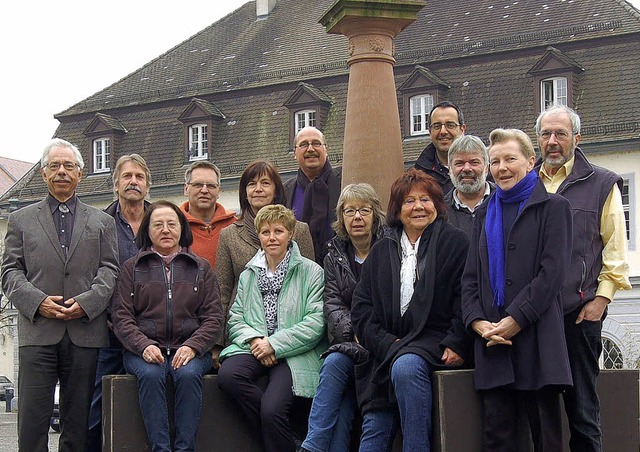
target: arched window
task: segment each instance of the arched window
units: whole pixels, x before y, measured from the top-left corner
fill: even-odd
[[[603,350],[601,360],[600,367],[604,369],[622,369],[624,364],[623,356],[620,348],[615,344],[613,340],[603,337],[602,340]]]

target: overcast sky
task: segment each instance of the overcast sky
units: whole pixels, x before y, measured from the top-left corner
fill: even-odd
[[[3,0],[0,4],[0,52],[3,64],[0,83],[0,134],[3,138],[0,155],[30,162],[38,161],[44,146],[53,135],[58,125],[53,116],[117,81],[236,9],[249,0],[191,0],[180,2],[161,0],[110,0],[106,3],[82,0],[28,1]],[[633,4],[639,9],[640,0],[633,0]]]

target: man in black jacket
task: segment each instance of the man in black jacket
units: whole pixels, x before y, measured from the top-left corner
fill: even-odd
[[[113,174],[114,192],[118,198],[104,210],[115,219],[119,252],[119,263],[121,268],[125,261],[137,254],[138,250],[134,240],[149,202],[145,201],[151,185],[151,175],[145,160],[139,154],[131,154],[120,157],[116,163]],[[89,429],[86,452],[98,452],[102,450],[102,431],[101,427],[102,405],[102,375],[125,374],[122,359],[122,346],[112,331],[110,310],[108,307],[109,331],[109,347],[101,348],[99,352],[94,391],[89,418]]]
[[[448,163],[448,151],[454,140],[465,133],[466,127],[464,120],[463,114],[459,108],[451,102],[443,101],[434,106],[429,115],[429,126],[431,143],[424,149],[416,161],[415,168],[420,169],[436,179],[446,195],[453,187],[449,174]]]

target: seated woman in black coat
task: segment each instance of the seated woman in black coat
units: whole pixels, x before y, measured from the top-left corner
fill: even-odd
[[[463,232],[446,222],[446,209],[441,188],[433,178],[420,170],[410,169],[393,183],[387,213],[390,232],[375,244],[363,266],[361,277],[353,296],[352,320],[356,337],[370,354],[370,360],[356,366],[356,387],[359,404],[363,413],[363,429],[360,451],[391,451],[399,416],[404,451],[430,451],[432,397],[430,375],[433,370],[461,366],[468,357],[469,340],[460,317],[460,281],[467,254],[468,240]]]

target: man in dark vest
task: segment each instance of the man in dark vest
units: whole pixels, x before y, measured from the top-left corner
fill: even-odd
[[[323,133],[315,127],[305,127],[296,134],[294,141],[294,155],[299,167],[296,178],[288,179],[284,184],[287,207],[292,209],[297,219],[308,224],[312,236],[316,258],[316,262],[322,265],[326,251],[326,243],[334,234],[331,225],[337,219],[335,210],[341,187],[341,168],[333,169],[327,158],[327,145]]]
[[[579,146],[581,120],[573,110],[565,106],[553,106],[540,114],[536,122],[536,132],[541,153],[538,169],[540,177],[549,192],[561,194],[571,202],[574,222],[573,245],[570,269],[563,292],[563,305],[565,316],[565,331],[574,387],[564,392],[564,403],[571,433],[570,448],[573,452],[603,451],[602,445],[599,402],[596,390],[596,380],[599,373],[599,357],[602,351],[601,331],[607,308],[617,290],[630,289],[625,220],[621,196],[622,180],[617,174],[591,164]]]
[[[446,195],[453,187],[449,174],[448,163],[448,151],[454,140],[465,133],[466,127],[462,111],[454,104],[447,101],[443,101],[434,106],[429,115],[429,127],[431,143],[422,151],[415,164],[415,168],[420,169],[436,179]]]

